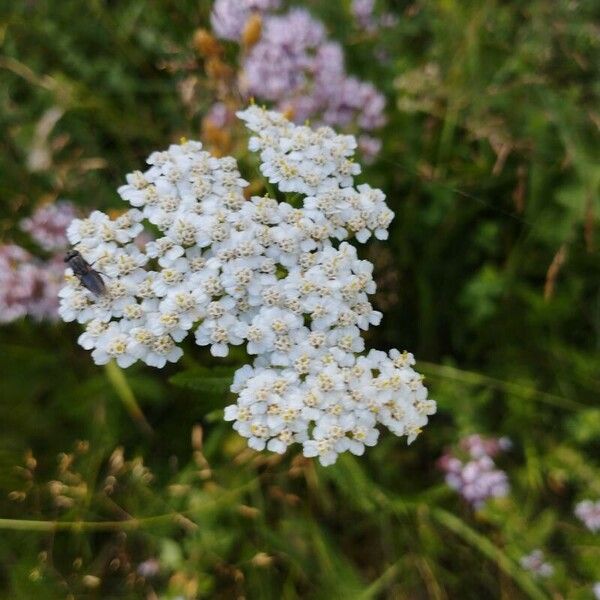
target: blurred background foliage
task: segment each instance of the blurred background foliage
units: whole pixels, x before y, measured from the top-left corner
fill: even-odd
[[[0,511],[0,590],[5,598],[592,598],[592,584],[600,579],[600,545],[572,514],[577,500],[600,497],[600,272],[598,226],[600,179],[600,6],[596,0],[381,2],[399,18],[395,26],[372,35],[356,29],[347,2],[303,2],[345,46],[349,70],[377,85],[389,99],[381,156],[363,172],[365,180],[384,189],[396,217],[388,243],[372,243],[362,254],[375,263],[379,289],[374,302],[385,313],[383,326],[369,331],[368,346],[412,350],[440,410],[410,449],[389,434],[361,459],[343,456],[334,467],[321,468],[311,460],[254,453],[221,419],[233,366],[213,368],[208,354],[189,345],[181,363],[163,370],[98,368],[76,344],[79,326],[22,320],[0,328]],[[207,25],[211,2],[200,0],[55,2],[27,0],[3,5],[0,26],[0,235],[3,242],[29,243],[15,224],[41,203],[68,197],[83,210],[120,208],[114,188],[154,150],[185,137],[198,138],[213,92],[192,43],[195,28]],[[511,494],[474,511],[444,484],[435,460],[463,436],[474,432],[511,438],[514,447],[500,461],[511,483]],[[519,557],[541,547],[556,571],[550,579],[538,579],[518,566]]]

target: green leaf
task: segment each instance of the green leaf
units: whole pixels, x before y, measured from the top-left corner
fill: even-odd
[[[537,584],[532,577],[487,538],[472,528],[462,520],[451,513],[442,509],[436,508],[429,512],[437,522],[457,535],[490,560],[496,563],[499,568],[515,582],[528,597],[537,600],[545,600],[549,597]]]
[[[233,375],[236,369],[229,366],[217,366],[213,367],[195,367],[179,373],[171,377],[169,381],[174,385],[181,387],[213,394],[223,394],[228,391],[233,379]]]

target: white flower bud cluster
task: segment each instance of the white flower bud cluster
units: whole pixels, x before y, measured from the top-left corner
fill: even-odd
[[[310,127],[293,125],[279,113],[252,106],[238,115],[246,124],[247,128],[256,133],[249,141],[249,150],[260,152],[260,170],[269,181],[276,184],[280,191],[305,194],[303,209],[304,214],[330,230],[330,237],[342,240],[353,234],[359,242],[363,243],[373,234],[380,240],[388,239],[387,230],[394,216],[393,212],[386,206],[384,193],[365,184],[353,187],[353,177],[361,172],[360,166],[351,159],[357,145],[354,135],[337,135],[330,127],[320,127],[314,131]]]
[[[412,354],[373,352],[360,357],[365,345],[360,332],[382,320],[367,298],[375,291],[371,263],[357,258],[356,249],[343,240],[352,237],[364,242],[371,234],[384,240],[393,215],[382,192],[364,185],[354,189],[352,176],[361,170],[350,158],[356,145],[353,136],[339,136],[329,128],[312,129],[291,124],[279,114],[253,106],[237,115],[257,134],[250,139],[250,148],[260,153],[262,173],[282,191],[305,194],[302,209],[269,197],[244,197],[245,182],[233,157],[214,158],[197,142],[187,142],[150,155],[148,171],[130,174],[118,194],[134,207],[114,220],[97,210],[86,219],[73,221],[68,230],[69,241],[104,279],[106,294],[95,296],[67,269],[67,284],[60,292],[62,319],[87,324],[79,342],[99,365],[114,359],[124,368],[139,360],[157,368],[178,360],[183,353],[178,344],[193,330],[197,345],[209,346],[213,356],[227,356],[230,345],[246,344],[247,353],[258,357],[236,373],[232,391],[238,394],[237,404],[227,407],[225,416],[253,448],[284,452],[290,443],[302,442],[305,456],[318,456],[323,464],[332,464],[345,449],[358,455],[378,441],[377,423],[412,442],[436,407],[413,368]],[[153,224],[161,235],[140,250],[135,240],[143,231],[143,220]]]

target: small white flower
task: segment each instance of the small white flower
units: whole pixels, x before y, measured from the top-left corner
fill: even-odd
[[[195,333],[196,343],[201,346],[210,345],[210,351],[213,356],[224,357],[228,355],[229,351],[229,345],[238,345],[243,342],[243,338],[239,336],[239,321],[232,315],[226,314],[220,317],[205,319]]]
[[[164,367],[167,362],[177,362],[183,354],[183,350],[180,347],[176,346],[170,335],[162,335],[154,338],[145,356],[145,361],[147,365],[159,368]]]
[[[103,365],[114,359],[120,367],[125,368],[133,364],[138,359],[132,351],[134,341],[130,334],[130,328],[128,323],[123,320],[118,323],[110,323],[106,330],[98,335],[92,356],[96,364]]]

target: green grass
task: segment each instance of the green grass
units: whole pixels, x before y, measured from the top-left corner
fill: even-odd
[[[600,541],[572,515],[577,500],[600,497],[600,274],[598,217],[600,210],[600,79],[599,4],[592,0],[390,2],[384,4],[399,16],[396,27],[375,37],[361,34],[352,26],[347,3],[304,2],[345,46],[350,70],[380,87],[388,97],[388,124],[382,132],[384,149],[379,161],[364,170],[364,180],[385,190],[396,217],[387,243],[374,242],[360,252],[374,262],[383,325],[368,332],[368,347],[398,347],[412,350],[440,411],[410,448],[389,433],[361,459],[345,457],[328,469],[291,454],[283,458],[252,452],[221,418],[234,361],[216,369],[206,353],[189,344],[182,363],[165,369],[97,367],[76,343],[79,326],[21,321],[0,327],[0,530],[0,596],[13,599],[46,598],[392,598],[592,598],[592,584],[600,579]],[[207,25],[210,2],[98,2],[16,2],[2,9],[0,32],[0,238],[28,245],[16,224],[40,202],[68,197],[86,211],[119,207],[116,186],[152,152],[184,137],[197,138],[212,93],[190,43],[195,27]],[[446,487],[434,463],[446,447],[472,432],[511,437],[515,447],[499,461],[511,481],[511,495],[474,512]],[[556,570],[553,578],[538,580],[519,567],[519,557],[541,547]],[[137,565],[154,557],[162,564],[157,576],[143,579]],[[194,104],[184,104],[178,90],[196,77]],[[47,151],[48,162],[33,170],[30,158],[34,149]],[[557,272],[550,268],[561,249],[565,258]],[[54,119],[56,124],[43,136],[39,125]]]

